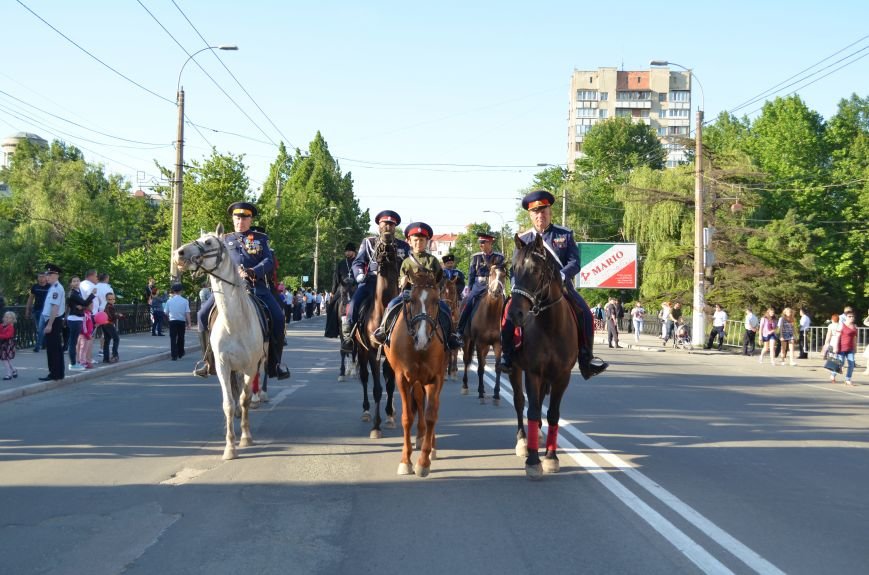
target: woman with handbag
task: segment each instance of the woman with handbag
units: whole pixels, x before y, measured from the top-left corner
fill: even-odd
[[[845,320],[840,329],[840,334],[838,346],[838,358],[842,364],[847,363],[847,368],[845,376],[845,384],[850,386],[854,385],[851,380],[852,375],[855,367],[855,356],[857,345],[857,330],[854,312],[850,311],[845,314]]]
[[[769,350],[771,365],[775,366],[775,348],[777,341],[775,316],[775,312],[773,308],[768,308],[767,313],[760,319],[760,329],[763,345],[758,363],[762,364],[764,354]]]
[[[835,378],[837,373],[841,373],[841,364],[836,356],[838,348],[840,333],[839,314],[833,313],[830,318],[825,338],[824,347],[824,358],[825,362],[824,366],[830,373],[830,382],[835,384]]]

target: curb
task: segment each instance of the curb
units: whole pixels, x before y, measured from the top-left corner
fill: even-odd
[[[103,376],[163,360],[169,359],[171,355],[170,350],[141,357],[120,363],[110,364],[90,371],[80,372],[67,376],[63,379],[29,384],[13,389],[0,391],[0,403],[17,399],[73,384],[99,378]],[[198,345],[185,346],[185,353],[200,350],[200,346]]]

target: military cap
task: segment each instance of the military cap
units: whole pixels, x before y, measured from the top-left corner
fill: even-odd
[[[228,214],[231,216],[246,216],[257,217],[257,210],[255,206],[248,202],[235,202],[228,207]]]
[[[483,242],[493,242],[495,238],[491,232],[486,231],[484,232],[477,232],[478,242],[482,243]]]
[[[527,194],[522,201],[522,208],[530,211],[543,208],[554,205],[555,200],[554,196],[548,191],[540,189]]]
[[[50,274],[54,273],[58,274],[62,273],[62,271],[60,267],[52,263],[47,263],[45,269],[44,274]]]
[[[410,237],[416,235],[421,235],[430,240],[433,235],[433,231],[431,227],[427,224],[423,222],[413,222],[406,227],[404,233],[405,237]]]
[[[374,220],[376,224],[379,224],[381,220],[394,223],[396,225],[401,224],[401,218],[398,213],[390,210],[384,210],[377,214]]]
[[[355,244],[351,242],[348,242],[345,246],[345,251],[350,251],[357,252],[357,248]]]
[[[455,261],[455,257],[453,254],[449,253],[442,257],[442,262],[445,263],[449,262],[453,262]]]

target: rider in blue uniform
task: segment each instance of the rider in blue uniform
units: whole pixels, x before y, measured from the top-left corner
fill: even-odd
[[[455,256],[451,252],[442,257],[443,269],[445,279],[450,280],[457,276],[456,286],[458,297],[458,302],[462,302],[462,295],[466,284],[464,272],[455,268]]]
[[[363,303],[375,290],[378,266],[374,256],[379,236],[372,236],[364,239],[352,264],[352,269],[355,280],[359,284],[348,306],[347,314],[342,320],[342,345],[350,341],[353,326],[358,322],[359,309]],[[374,220],[381,233],[394,233],[396,227],[401,221],[399,214],[390,210],[384,210],[377,214]],[[411,251],[408,243],[397,238],[394,240],[399,266]],[[345,351],[350,351],[345,347]]]
[[[579,364],[582,376],[587,379],[604,371],[609,365],[593,356],[593,319],[588,305],[576,290],[573,279],[580,270],[579,252],[572,230],[551,223],[552,216],[551,207],[554,202],[554,195],[544,190],[537,190],[526,195],[522,202],[522,207],[528,211],[534,228],[520,235],[521,240],[526,243],[533,241],[537,235],[541,235],[546,247],[562,266],[561,273],[565,293],[574,310],[578,322]],[[512,369],[512,354],[514,350],[514,342],[513,338],[514,326],[505,313],[501,334],[502,353],[501,364],[503,369]]]
[[[478,232],[477,236],[481,251],[473,254],[469,267],[468,282],[471,292],[464,298],[461,314],[456,332],[458,337],[461,337],[468,322],[479,297],[488,289],[490,267],[494,265],[501,270],[505,270],[505,259],[503,254],[493,251],[494,236],[488,232]]]
[[[256,295],[267,307],[271,320],[271,330],[267,371],[269,376],[284,379],[290,377],[289,370],[280,363],[284,342],[284,317],[281,307],[273,296],[269,285],[275,265],[274,257],[268,243],[268,236],[264,233],[251,230],[251,219],[257,216],[256,206],[247,202],[236,202],[229,206],[228,212],[232,217],[235,232],[224,234],[222,238],[237,269],[240,276],[246,280]],[[210,373],[215,375],[213,353],[208,342],[208,316],[214,305],[213,294],[202,306],[197,315],[200,340],[204,354],[203,360],[194,371],[194,376],[207,377]]]

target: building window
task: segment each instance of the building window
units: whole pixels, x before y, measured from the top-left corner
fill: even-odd
[[[583,136],[588,133],[588,132],[591,128],[593,126],[589,124],[587,125],[577,125],[576,128],[576,135],[579,136]]]
[[[667,135],[668,131],[668,127],[659,127],[657,130],[657,134],[659,137],[663,137]]]
[[[595,90],[577,90],[576,101],[596,101],[598,98],[598,92]]]
[[[686,90],[674,90],[670,92],[670,102],[690,102],[690,91]]]
[[[669,126],[668,129],[667,135],[688,135],[689,131],[688,126]]]
[[[662,92],[663,93],[659,93],[659,102],[666,102],[667,100],[667,94]]]
[[[582,147],[582,143],[580,142],[575,142],[575,152],[581,152]]]
[[[576,118],[593,118],[597,116],[597,109],[593,108],[579,107],[576,111]]]
[[[617,91],[617,100],[624,101],[646,101],[651,99],[651,91]]]
[[[606,109],[600,109],[599,112],[599,118],[602,119],[606,119],[608,116],[608,110]]]
[[[607,101],[608,99],[608,92],[600,92],[599,97],[600,95],[600,101]]]
[[[630,109],[618,108],[615,111],[615,116],[618,117],[632,117],[632,110]]]
[[[669,112],[669,117],[674,118],[689,118],[690,109],[670,109]]]

